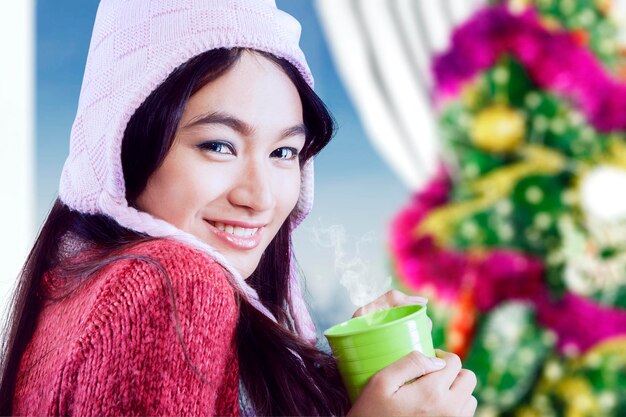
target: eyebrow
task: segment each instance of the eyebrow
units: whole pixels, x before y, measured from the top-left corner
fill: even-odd
[[[255,130],[252,126],[234,116],[219,112],[213,112],[198,116],[189,121],[182,129],[188,129],[199,125],[214,124],[223,125],[245,136],[249,136],[253,134]],[[288,137],[300,135],[307,136],[307,131],[306,126],[302,123],[285,129],[280,133],[280,138],[283,139]]]

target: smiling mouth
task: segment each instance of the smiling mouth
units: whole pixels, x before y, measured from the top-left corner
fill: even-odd
[[[208,225],[211,232],[218,238],[234,249],[247,250],[257,247],[260,243],[264,226],[260,227],[244,227],[215,221],[205,220]]]

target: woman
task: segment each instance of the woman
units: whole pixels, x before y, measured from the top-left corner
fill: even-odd
[[[328,143],[333,131],[332,119],[312,89],[312,77],[298,44],[300,28],[296,20],[277,9],[271,0],[150,0],[103,0],[99,6],[68,157],[61,179],[60,194],[24,267],[15,303],[3,365],[0,414],[83,415],[472,415],[475,407],[473,374],[463,370],[457,357],[443,352],[434,361],[415,352],[378,373],[351,407],[331,356],[315,348],[315,331],[301,297],[291,249],[291,232],[309,211],[312,201],[312,158]],[[398,293],[389,293],[358,312],[416,301]]]

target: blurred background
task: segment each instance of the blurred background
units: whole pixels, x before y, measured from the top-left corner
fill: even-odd
[[[320,331],[351,316],[355,308],[393,287],[428,296],[435,345],[462,355],[465,365],[477,373],[480,416],[626,416],[626,92],[626,0],[436,0],[277,0],[277,5],[299,19],[303,27],[302,45],[316,79],[316,89],[336,118],[339,132],[316,162],[316,201],[314,211],[295,234],[296,253],[306,281],[308,300]],[[0,5],[0,46],[6,51],[0,71],[0,124],[3,128],[0,169],[3,191],[1,225],[0,300],[6,305],[10,289],[38,230],[57,194],[58,179],[68,148],[97,0],[25,1]]]

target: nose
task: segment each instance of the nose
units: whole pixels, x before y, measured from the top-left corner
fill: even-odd
[[[261,161],[249,161],[241,171],[239,177],[236,181],[229,194],[229,199],[233,205],[256,211],[266,211],[275,207],[276,202],[272,182],[271,173],[269,167]]]

